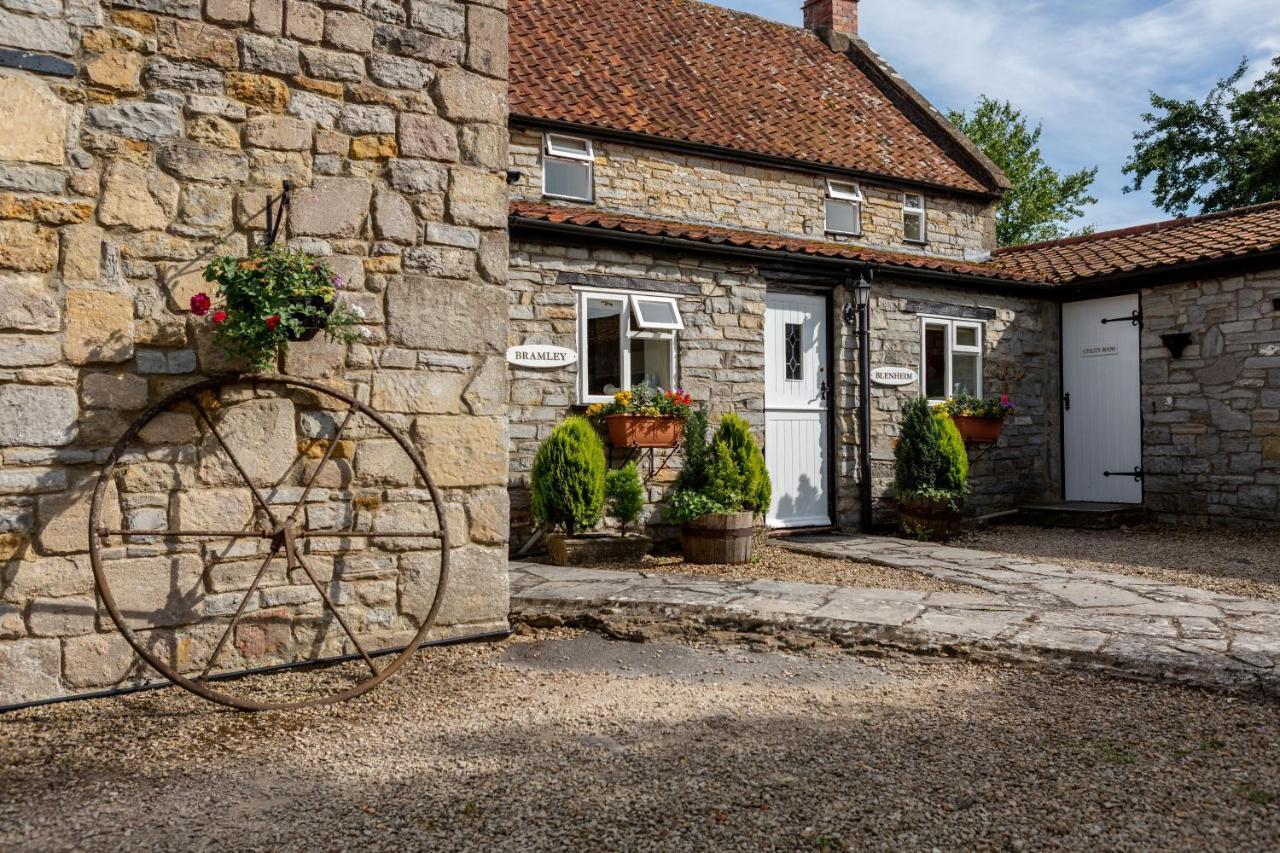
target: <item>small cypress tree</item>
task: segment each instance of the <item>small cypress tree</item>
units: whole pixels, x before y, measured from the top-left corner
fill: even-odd
[[[692,412],[685,424],[682,448],[683,466],[677,479],[677,489],[698,492],[706,485],[711,461],[710,456],[711,449],[708,440],[709,422],[705,409],[699,407]]]
[[[939,428],[925,399],[919,396],[907,403],[903,410],[899,439],[895,449],[894,476],[894,492],[899,497],[935,490],[942,461],[941,439],[939,433]]]
[[[738,470],[744,504],[758,515],[767,512],[771,502],[771,484],[764,456],[752,436],[747,422],[735,414],[730,413],[723,416],[715,437],[717,449],[723,444]]]
[[[562,526],[571,537],[577,530],[594,526],[600,520],[604,504],[607,463],[603,441],[588,421],[578,417],[570,417],[556,427],[536,452],[531,474],[532,486],[532,513],[539,523]]]
[[[716,439],[711,454],[712,459],[707,482],[703,491],[706,496],[718,505],[738,507],[742,507],[746,502],[743,479],[729,447],[722,439]]]
[[[967,482],[969,471],[968,454],[958,428],[950,416],[944,413],[936,413],[934,417],[939,434],[941,463],[936,482],[938,489],[962,496],[967,490]]]
[[[628,525],[635,524],[643,510],[645,494],[635,461],[627,463],[623,468],[608,471],[606,482],[606,500],[610,514],[620,520],[620,534],[625,537]]]

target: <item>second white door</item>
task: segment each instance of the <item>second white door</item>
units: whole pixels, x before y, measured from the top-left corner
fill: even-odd
[[[830,525],[828,482],[828,412],[831,384],[828,367],[826,300],[822,296],[770,292],[766,298],[765,335],[766,344],[765,359],[766,461],[772,483],[772,503],[767,518],[768,526],[786,528]]]

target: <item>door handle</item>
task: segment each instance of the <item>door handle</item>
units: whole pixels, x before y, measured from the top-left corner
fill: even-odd
[[[1071,406],[1071,396],[1069,392],[1064,392],[1063,397],[1064,411],[1069,411]]]
[[[824,402],[828,402],[829,388],[828,380],[823,379],[820,384],[819,389],[820,397]]]

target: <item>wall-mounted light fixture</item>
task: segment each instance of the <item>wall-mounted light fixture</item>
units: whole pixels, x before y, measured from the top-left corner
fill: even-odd
[[[506,174],[506,181],[508,185],[514,185],[520,181],[523,176],[521,172],[517,170],[508,170]]]
[[[1174,358],[1181,358],[1184,351],[1192,342],[1192,337],[1191,333],[1182,332],[1184,333],[1175,333],[1163,334],[1160,336],[1162,342]]]

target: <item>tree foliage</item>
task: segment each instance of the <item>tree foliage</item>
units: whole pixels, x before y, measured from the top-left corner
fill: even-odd
[[[1248,70],[1247,59],[1231,75],[1217,83],[1202,102],[1169,98],[1151,92],[1152,111],[1142,115],[1146,128],[1134,134],[1135,148],[1123,171],[1133,177],[1125,192],[1137,191],[1152,177],[1152,194],[1158,206],[1172,215],[1183,216],[1194,206],[1204,213],[1280,199],[1280,55],[1272,59],[1271,69],[1244,92],[1239,87]]]
[[[752,436],[747,422],[732,412],[723,416],[715,437],[717,456],[721,453],[719,445],[723,443],[725,452],[729,455],[739,475],[744,504],[759,516],[768,510],[771,500],[771,483],[763,454]]]
[[[967,489],[968,461],[963,442],[953,421],[947,415],[935,415],[924,398],[915,398],[905,405],[900,426],[900,435],[895,450],[894,475],[894,493],[898,498],[919,497],[946,498],[960,504]]]
[[[603,442],[590,423],[581,417],[569,417],[555,428],[536,453],[531,474],[532,496],[532,513],[540,523],[563,527],[571,537],[578,530],[591,527],[600,521],[604,505],[607,462]]]
[[[1084,214],[1084,207],[1098,201],[1088,192],[1098,172],[1095,166],[1064,175],[1047,164],[1039,147],[1042,125],[1031,127],[1026,117],[1008,101],[1001,102],[982,95],[971,113],[951,111],[948,118],[975,143],[1009,178],[1012,186],[998,206],[997,241],[1002,247],[1066,236],[1071,233],[1088,233],[1091,228],[1069,233],[1066,225]]]
[[[632,461],[621,468],[608,471],[606,476],[605,493],[609,513],[620,521],[620,534],[625,536],[628,526],[636,522],[644,508],[645,494],[636,463]]]

